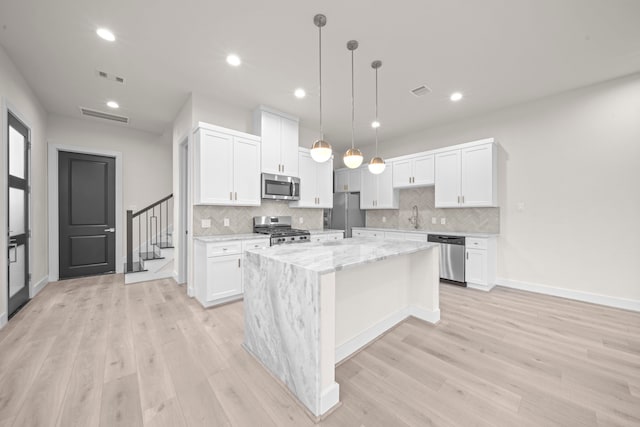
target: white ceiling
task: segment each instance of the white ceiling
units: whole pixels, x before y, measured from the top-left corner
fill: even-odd
[[[327,138],[338,148],[350,142],[350,58],[345,42],[356,38],[361,44],[356,53],[356,138],[361,144],[370,142],[374,134],[369,125],[374,113],[374,74],[369,65],[374,58],[384,61],[380,73],[380,133],[382,140],[420,129],[627,74],[640,71],[640,0],[413,0],[235,1],[113,0],[99,2],[83,0],[2,0],[0,7],[0,41],[48,111],[79,117],[78,105],[108,111],[103,103],[112,98],[122,105],[118,113],[131,117],[131,127],[161,133],[170,125],[190,92],[201,93],[249,110],[262,103],[300,117],[303,126],[317,128],[317,29],[311,21],[318,11],[327,15],[328,23],[323,32],[325,124]],[[94,73],[97,68],[126,77],[125,86],[99,80]],[[97,26],[109,27],[118,37],[115,43],[104,42],[94,34]],[[229,51],[239,54],[244,62],[240,68],[230,68],[224,60]],[[409,90],[424,83],[434,91],[422,98],[413,97]],[[447,97],[458,89],[466,95],[463,101],[453,104]],[[304,87],[309,94],[303,101],[292,97],[295,87]]]

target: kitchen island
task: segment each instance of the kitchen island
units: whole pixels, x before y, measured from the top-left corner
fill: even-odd
[[[246,251],[243,270],[245,334],[244,346],[270,373],[281,381],[315,417],[320,417],[339,403],[339,386],[335,381],[335,365],[349,356],[410,315],[431,323],[437,323],[440,317],[439,306],[439,245],[431,242],[383,240],[369,238],[353,238],[343,240],[285,245]]]

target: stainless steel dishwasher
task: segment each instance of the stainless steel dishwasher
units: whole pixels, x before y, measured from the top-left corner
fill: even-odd
[[[466,286],[465,277],[465,237],[433,234],[428,234],[428,241],[433,242],[440,243],[440,278],[451,283],[462,286]]]

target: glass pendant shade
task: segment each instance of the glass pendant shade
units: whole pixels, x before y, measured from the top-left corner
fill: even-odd
[[[330,144],[322,139],[319,139],[314,142],[312,147],[310,151],[311,156],[314,161],[319,163],[323,163],[327,161],[331,158],[332,153],[332,149]]]
[[[372,158],[368,166],[369,171],[373,174],[380,174],[385,170],[386,166],[385,162],[381,157],[377,157],[377,156]]]
[[[348,168],[353,169],[358,168],[362,164],[363,160],[363,156],[360,150],[356,148],[350,148],[345,154],[343,159],[344,163]]]

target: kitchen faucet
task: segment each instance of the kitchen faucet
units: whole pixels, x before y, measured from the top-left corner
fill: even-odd
[[[418,229],[418,208],[415,204],[412,208],[412,216],[408,219],[410,223],[414,226],[414,229]]]

